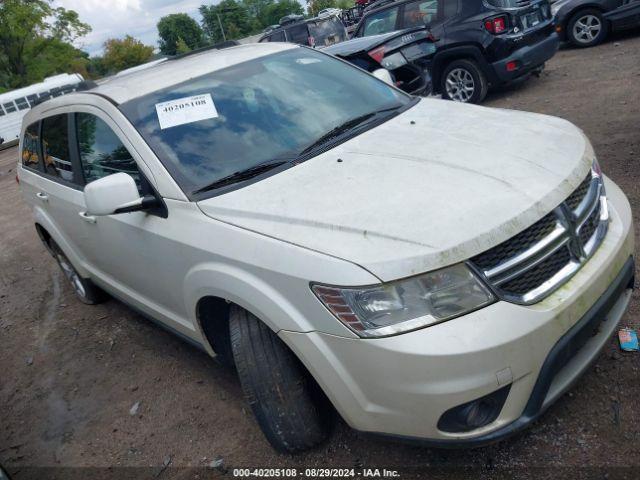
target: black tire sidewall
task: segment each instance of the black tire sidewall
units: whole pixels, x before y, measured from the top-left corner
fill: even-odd
[[[572,16],[567,24],[566,37],[573,46],[580,48],[588,48],[602,43],[608,34],[609,29],[609,25],[600,11],[596,9],[588,8],[589,9],[584,9],[577,12]],[[602,27],[598,35],[595,40],[587,44],[580,42],[573,37],[573,30],[574,24],[582,17],[590,14],[596,16],[600,20]]]
[[[447,77],[451,71],[457,68],[463,69],[469,72],[473,79],[474,83],[474,93],[468,101],[462,103],[469,103],[476,104],[484,100],[488,90],[488,85],[485,75],[475,61],[466,59],[462,60],[456,60],[448,64],[444,70],[440,80],[440,88],[443,99],[452,100],[447,94],[446,85],[446,81]]]
[[[242,308],[233,305],[230,310],[229,321],[231,343],[236,370],[245,396],[266,438],[275,449],[282,453],[294,453],[306,450],[317,445],[325,439],[328,433],[326,417],[321,412],[322,404],[314,394],[314,382],[296,357],[273,331],[256,317]],[[286,395],[278,396],[277,392],[286,392]]]

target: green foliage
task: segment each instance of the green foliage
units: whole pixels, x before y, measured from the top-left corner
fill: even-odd
[[[288,14],[303,14],[303,8],[297,0],[224,0],[216,5],[201,5],[200,10],[202,17],[202,25],[205,33],[212,43],[216,43],[226,40],[235,39],[259,33],[267,26],[278,23],[279,19]],[[224,39],[220,28],[220,23],[224,30]]]
[[[191,49],[181,37],[178,37],[176,44],[175,54],[183,54],[188,52],[192,50]]]
[[[222,41],[226,38],[227,40],[241,37],[251,32],[254,26],[251,22],[249,12],[245,6],[235,0],[223,0],[216,5],[202,5],[199,10],[202,16],[203,28],[205,32],[214,44]],[[224,30],[219,29],[221,22]]]
[[[157,25],[160,41],[159,39],[160,52],[165,55],[173,55],[201,47],[204,43],[204,33],[202,29],[195,20],[185,13],[179,13],[165,16],[161,18]],[[178,47],[179,41],[182,41],[182,51],[178,51]]]
[[[302,7],[297,0],[280,0],[280,1],[272,3],[266,8],[261,27],[264,28],[270,25],[277,24],[282,17],[291,14],[303,14],[304,12]]]
[[[122,70],[142,64],[150,60],[153,55],[154,47],[145,45],[133,37],[128,35],[121,39],[109,39],[104,44],[104,54],[102,58],[103,67],[110,73],[115,73]]]
[[[84,71],[87,61],[86,56],[69,43],[91,31],[90,26],[80,21],[77,12],[60,7],[52,8],[50,0],[4,0],[0,5],[0,87],[7,89],[16,88],[40,81],[46,76],[67,71]]]
[[[349,8],[353,6],[353,2],[348,2],[348,0],[313,0],[309,5],[309,13],[315,17],[321,10],[328,8],[337,8],[344,9]]]

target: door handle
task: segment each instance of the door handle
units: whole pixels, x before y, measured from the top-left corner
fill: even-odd
[[[47,194],[42,192],[38,192],[37,194],[36,192],[36,197],[42,201],[44,202],[48,202],[48,196]]]
[[[83,212],[79,212],[79,216],[84,220],[89,223],[95,224],[96,222],[96,218],[97,217],[88,215],[86,211],[81,211]]]

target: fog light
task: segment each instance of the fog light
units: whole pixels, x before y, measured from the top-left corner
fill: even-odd
[[[438,423],[438,429],[442,431],[451,433],[466,432],[482,427],[491,423],[497,418],[505,402],[510,390],[511,384],[508,385],[485,396],[458,406],[446,411],[441,417]]]

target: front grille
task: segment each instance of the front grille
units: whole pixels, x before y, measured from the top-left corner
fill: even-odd
[[[556,226],[557,220],[552,212],[530,227],[510,239],[487,251],[473,258],[473,260],[476,265],[484,270],[490,269],[498,265],[503,262],[505,258],[511,258],[529,249],[551,233]]]
[[[529,304],[540,300],[553,291],[570,278],[593,253],[604,236],[608,222],[604,192],[601,178],[590,171],[580,184],[563,203],[533,225],[506,241],[487,251],[472,258],[469,262],[483,277],[501,299],[516,303]]]
[[[540,287],[544,282],[550,279],[564,267],[571,260],[571,256],[567,247],[559,249],[546,259],[516,278],[502,285],[502,289],[517,295],[524,295],[528,292]]]
[[[586,195],[588,191],[591,184],[592,177],[590,171],[585,178],[575,191],[567,198],[565,202],[571,210],[575,210],[580,204]]]
[[[580,229],[579,234],[580,240],[583,245],[587,243],[591,238],[595,232],[600,222],[600,205],[598,204],[594,209]]]

